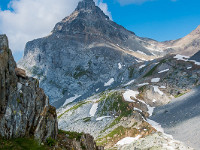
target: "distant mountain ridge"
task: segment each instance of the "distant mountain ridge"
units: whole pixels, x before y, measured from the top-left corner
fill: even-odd
[[[189,56],[195,55],[194,54],[199,51],[200,43],[200,24],[198,27],[189,34],[184,37],[177,40],[167,41],[169,42],[165,42],[163,43],[167,45],[165,46],[172,47],[170,48],[174,49],[174,53],[177,53]]]

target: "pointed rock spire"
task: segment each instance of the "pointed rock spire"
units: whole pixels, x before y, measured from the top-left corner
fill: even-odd
[[[81,1],[80,1],[76,9],[77,10],[82,10],[80,9],[86,10],[90,10],[95,9],[96,5],[95,7],[95,2],[92,0],[83,0]]]

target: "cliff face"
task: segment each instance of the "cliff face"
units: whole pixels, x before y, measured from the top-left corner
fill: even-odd
[[[28,136],[33,136],[40,141],[45,141],[47,137],[56,138],[58,130],[57,127],[57,120],[56,109],[49,105],[49,101],[47,96],[45,95],[43,90],[39,87],[39,83],[37,79],[31,78],[27,78],[23,70],[18,69],[14,60],[10,49],[9,49],[7,36],[3,35],[0,35],[0,136],[6,138],[14,138]]]

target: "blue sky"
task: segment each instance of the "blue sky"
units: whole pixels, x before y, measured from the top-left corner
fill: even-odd
[[[159,41],[172,40],[180,38],[188,34],[197,27],[200,23],[200,1],[198,0],[142,0],[147,2],[142,3],[134,2],[137,1],[143,1],[141,0],[103,0],[103,3],[107,4],[108,9],[111,13],[113,21],[114,21],[128,29],[136,33],[136,35],[143,37],[148,37]],[[27,40],[32,40],[32,38],[36,38],[42,36],[47,35],[51,30],[58,20],[52,20],[52,25],[48,27],[45,32],[41,35],[36,33],[34,36],[30,36]],[[17,61],[22,57],[24,43],[19,46],[21,46],[20,50],[14,50],[14,56]],[[0,0],[0,4],[2,11],[8,10],[7,5],[11,0]],[[71,0],[72,6],[71,7],[73,10],[77,3],[78,0]],[[65,14],[69,15],[72,10],[67,12],[63,12],[63,16],[59,17],[59,21]],[[45,27],[41,27],[41,31],[38,29],[34,32],[41,32]],[[9,32],[12,37],[9,31],[13,28],[11,26],[7,32],[5,33]],[[11,44],[14,46],[12,39],[15,38],[11,38]],[[4,21],[6,17],[10,15],[4,15]],[[2,20],[0,17],[0,29]],[[3,31],[0,30],[3,34],[5,28],[2,28]],[[24,4],[21,6],[30,6]],[[38,23],[38,28],[41,26]],[[49,0],[48,2],[53,1],[54,0]],[[70,0],[64,0],[69,2]],[[128,3],[122,3],[126,1]],[[18,27],[14,31],[18,30]],[[66,7],[62,9],[67,9]],[[13,10],[13,6],[11,9]],[[27,34],[30,32],[26,32]],[[24,1],[26,0],[19,0]],[[37,13],[37,11],[34,12]],[[12,50],[13,49],[11,45]]]

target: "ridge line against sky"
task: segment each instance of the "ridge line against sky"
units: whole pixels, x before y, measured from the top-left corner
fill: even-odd
[[[200,23],[200,9],[199,11],[200,4],[200,0],[155,0],[95,0],[96,4],[114,21],[128,29],[136,33],[138,36],[151,38],[159,41],[172,40],[180,38],[188,34],[197,27]],[[15,59],[18,61],[22,56],[24,48],[26,42],[34,39],[46,36],[51,32],[56,23],[63,19],[65,17],[71,14],[77,6],[79,0],[0,0],[0,34],[5,33],[8,37],[10,42],[10,46],[13,51]]]

